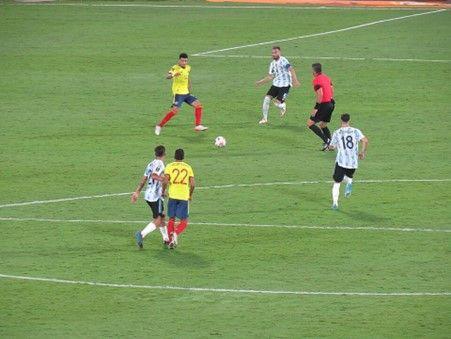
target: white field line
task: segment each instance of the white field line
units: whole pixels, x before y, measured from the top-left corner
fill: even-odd
[[[76,285],[84,285],[100,287],[139,289],[166,290],[190,292],[201,292],[224,293],[276,295],[300,295],[323,296],[352,296],[375,297],[402,297],[406,296],[410,297],[427,296],[450,296],[451,292],[338,292],[316,291],[295,291],[273,290],[240,289],[222,288],[194,287],[169,286],[165,285],[147,285],[125,284],[99,282],[62,279],[24,276],[0,274],[0,278],[7,279],[17,280],[34,281],[54,283]]]
[[[298,225],[270,224],[229,223],[200,222],[190,222],[190,225],[210,226],[231,227],[242,227],[265,228],[282,228],[297,229],[320,230],[354,231],[369,231],[392,232],[417,232],[440,233],[451,233],[451,229],[411,228],[413,227],[382,227],[360,226],[332,226]],[[95,223],[118,224],[143,224],[148,223],[148,220],[114,220],[92,219],[62,219],[40,218],[27,218],[5,217],[0,217],[0,221],[23,222],[36,222],[59,223]]]
[[[117,193],[105,194],[86,196],[72,197],[56,199],[44,200],[38,200],[34,201],[22,202],[8,204],[0,205],[0,208],[10,207],[23,206],[40,204],[53,203],[80,200],[99,198],[111,197],[115,196],[119,196],[131,194],[131,191],[130,193],[126,192],[122,193]]]
[[[383,19],[352,26],[347,27],[335,30],[304,35],[282,39],[260,42],[251,44],[243,45],[220,49],[201,52],[192,55],[197,56],[228,51],[258,46],[274,44],[278,43],[315,37],[333,34],[349,31],[380,24],[388,22],[410,18],[424,15],[435,14],[441,12],[446,11],[446,9],[440,9],[436,10],[413,14],[396,17],[387,19]]]
[[[111,193],[87,196],[71,197],[46,200],[39,200],[23,202],[11,203],[0,205],[0,208],[4,208],[22,206],[62,202],[109,197],[128,195],[132,194],[132,192],[122,192],[120,193]],[[279,182],[257,183],[230,184],[222,185],[217,185],[197,187],[196,190],[216,189],[220,189],[242,187],[274,186],[281,185],[304,185],[313,184],[332,183],[332,181],[299,181],[297,182]],[[421,182],[429,183],[440,182],[450,182],[451,179],[369,179],[367,180],[356,180],[355,183],[398,183]]]
[[[133,8],[182,8],[205,9],[249,9],[253,10],[258,9],[273,10],[277,9],[290,10],[332,10],[336,9],[345,10],[371,10],[388,11],[386,10],[395,11],[416,11],[421,10],[423,11],[428,8],[419,6],[415,7],[377,7],[355,6],[297,6],[287,5],[283,6],[271,5],[182,5],[136,3],[129,3],[125,2],[121,3],[105,3],[101,4],[95,3],[84,3],[80,2],[78,3],[15,3],[14,5],[30,6],[34,5],[41,6],[62,6],[85,7],[117,7],[122,8],[126,7]]]
[[[354,61],[378,61],[401,62],[410,62],[445,63],[450,63],[451,60],[447,59],[426,59],[404,58],[383,58],[349,57],[321,56],[316,57],[308,56],[285,56],[289,59],[294,59],[317,60],[331,60]],[[230,55],[224,54],[208,54],[206,55],[202,54],[200,55],[196,55],[197,57],[214,58],[223,58],[260,59],[266,59],[270,60],[270,57],[266,56],[251,55],[247,55],[231,54]]]

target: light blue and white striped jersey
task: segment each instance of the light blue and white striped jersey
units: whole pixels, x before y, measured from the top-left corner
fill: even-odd
[[[147,186],[144,197],[145,201],[153,202],[158,201],[162,196],[162,184],[160,181],[152,179],[152,174],[156,174],[160,176],[164,173],[165,166],[162,160],[155,159],[147,165],[146,170],[145,168],[144,176],[147,176]]]
[[[269,74],[274,75],[273,82],[273,86],[280,87],[287,87],[292,85],[291,75],[289,71],[290,65],[289,61],[285,57],[281,56],[278,60],[273,60],[270,64],[269,70]]]
[[[351,169],[355,169],[358,168],[358,153],[359,143],[364,137],[363,133],[358,129],[351,127],[342,127],[333,133],[331,144],[337,150],[337,154],[336,161],[340,167]]]

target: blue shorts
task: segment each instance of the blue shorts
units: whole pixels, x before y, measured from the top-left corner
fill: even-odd
[[[169,199],[168,204],[168,217],[170,218],[187,219],[189,216],[189,202],[185,200]]]
[[[190,105],[198,99],[194,96],[190,94],[186,94],[180,95],[182,94],[176,94],[175,96],[174,94],[174,98],[173,102],[172,107],[176,107],[180,108],[184,102]]]

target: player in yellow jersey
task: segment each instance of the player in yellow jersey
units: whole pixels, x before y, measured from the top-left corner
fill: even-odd
[[[189,201],[191,201],[195,186],[194,174],[191,166],[184,162],[184,149],[177,149],[175,152],[175,161],[166,166],[164,173],[166,179],[163,185],[163,192],[165,192],[167,187],[169,196],[168,205],[168,214],[169,220],[168,225],[169,241],[170,239],[169,248],[173,248],[177,246],[177,241],[178,235],[182,233],[186,228],[188,224],[189,210]],[[176,217],[180,220],[176,227],[175,223]]]
[[[195,131],[206,131],[208,128],[202,125],[202,104],[196,97],[190,94],[191,90],[192,90],[191,81],[189,77],[191,69],[191,67],[188,63],[188,55],[185,53],[180,53],[178,63],[171,68],[166,77],[173,80],[172,88],[173,96],[173,103],[170,111],[167,112],[165,116],[155,128],[155,134],[160,135],[162,127],[178,113],[183,103],[183,101],[194,108],[195,122]]]

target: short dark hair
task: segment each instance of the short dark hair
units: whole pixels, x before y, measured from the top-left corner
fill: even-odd
[[[276,49],[280,51],[281,51],[281,50],[280,46],[273,46],[272,49]]]
[[[184,150],[182,149],[177,149],[175,152],[175,160],[179,160],[180,161],[184,159]]]
[[[155,150],[155,156],[157,157],[161,157],[165,155],[165,147],[162,145],[158,145],[160,146],[155,147],[154,152]]]
[[[350,114],[346,113],[345,113],[341,115],[341,121],[345,122],[346,123],[350,121]]]
[[[187,59],[188,58],[188,54],[186,53],[182,53],[179,55],[179,59],[186,58]]]
[[[313,63],[312,66],[313,71],[316,73],[321,73],[322,71],[322,65],[319,63]]]

